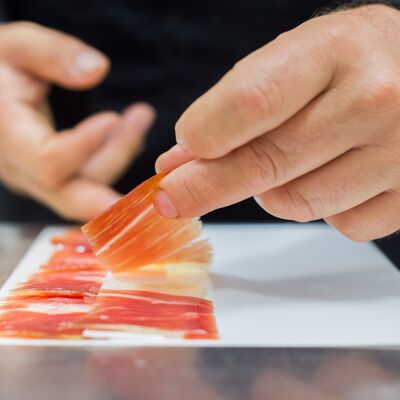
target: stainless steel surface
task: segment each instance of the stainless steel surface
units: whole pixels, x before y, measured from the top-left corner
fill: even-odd
[[[31,243],[41,229],[43,228],[38,225],[25,225],[1,224],[0,222],[0,287],[4,282],[17,264],[19,260],[24,254],[29,247]]]
[[[395,350],[317,349],[203,349],[199,348],[177,349],[149,348],[68,348],[0,347],[0,400],[54,400],[126,400],[136,399],[145,400],[168,400],[172,399],[209,400],[235,399],[274,400],[400,400],[400,351]],[[4,281],[39,230],[38,226],[14,226],[0,225],[0,284]]]

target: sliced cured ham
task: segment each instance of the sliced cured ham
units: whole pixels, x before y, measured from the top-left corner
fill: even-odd
[[[143,183],[99,216],[85,225],[82,229],[92,246],[94,252],[102,263],[113,274],[107,276],[93,308],[84,319],[84,324],[88,330],[99,332],[123,332],[135,334],[153,334],[186,338],[215,339],[217,335],[212,301],[206,299],[210,286],[208,267],[211,261],[212,249],[207,240],[202,239],[202,227],[199,219],[168,219],[161,216],[153,207],[153,195],[158,189],[162,176],[158,175]]]
[[[92,252],[91,248],[85,236],[80,230],[76,229],[72,229],[62,235],[55,236],[51,239],[51,243],[55,245],[60,249],[67,248],[75,250],[77,252],[84,252],[86,251],[90,253]]]
[[[41,274],[41,273],[33,275],[29,280],[18,285],[14,291],[14,295],[32,295],[44,293],[46,297],[56,296],[73,297],[79,297],[84,298],[97,295],[103,282],[104,274],[98,274],[96,270],[95,273],[91,276],[66,273]]]
[[[202,238],[202,227],[199,219],[167,219],[158,214],[153,205],[153,196],[162,177],[158,175],[143,183],[102,214],[84,226],[83,230],[91,245],[80,230],[72,230],[51,239],[55,249],[47,262],[39,267],[37,271],[11,290],[8,297],[0,299],[0,337],[44,339],[85,339],[93,337],[87,332],[99,333],[104,337],[112,338],[112,333],[123,333],[135,340],[140,335],[156,335],[186,339],[214,339],[218,338],[213,304],[210,298],[210,281],[208,269],[213,251],[208,241]]]
[[[87,314],[83,320],[86,329],[95,330],[103,330],[122,331],[132,333],[146,333],[187,338],[217,339],[217,332],[214,318],[213,305],[210,301],[196,297],[180,296],[162,293],[145,291],[123,291],[103,290],[97,299],[93,309]]]
[[[40,267],[37,272],[11,290],[9,296],[0,300],[0,337],[47,339],[82,339],[82,326],[78,323],[89,311],[104,281],[105,271],[92,252],[89,245],[80,231],[69,231],[65,236],[56,237],[51,241],[57,248],[48,263]]]
[[[0,337],[16,338],[57,339],[78,339],[82,338],[82,329],[78,323],[86,313],[82,312],[61,313],[51,314],[44,312],[38,312],[26,310],[6,310],[0,316]]]
[[[161,216],[155,209],[153,205],[153,197],[163,176],[157,175],[140,185],[100,215],[85,225],[82,229],[89,241],[95,253],[105,267],[114,273],[128,273],[149,264],[165,264],[188,263],[206,265],[210,263],[212,251],[208,241],[201,239],[202,230],[201,223],[198,219],[168,219]]]

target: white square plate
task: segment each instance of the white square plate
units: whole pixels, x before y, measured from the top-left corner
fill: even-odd
[[[216,319],[221,338],[215,341],[189,341],[156,337],[134,340],[121,337],[107,341],[25,340],[0,339],[0,344],[60,345],[85,346],[89,345],[170,346],[297,347],[400,346],[400,273],[372,244],[354,244],[327,226],[320,224],[233,224],[217,225],[206,225],[206,235],[210,238],[215,250],[215,258],[211,269],[213,278]],[[63,231],[63,227],[50,227],[42,231],[1,290],[0,295],[6,295],[9,289],[35,270],[47,260],[53,249],[49,242],[50,237]]]

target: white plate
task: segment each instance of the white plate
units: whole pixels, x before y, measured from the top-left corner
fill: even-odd
[[[128,339],[123,335],[110,341],[23,340],[0,339],[0,344],[56,345],[77,346],[109,345],[150,346],[218,346],[319,347],[400,346],[400,275],[393,265],[371,244],[355,244],[344,238],[327,226],[320,224],[301,225],[297,224],[230,224],[226,225],[206,225],[206,235],[210,237],[215,250],[215,259],[212,267],[217,324],[222,339],[215,341],[189,341],[151,337]],[[49,242],[50,237],[63,231],[63,227],[50,227],[42,231],[1,290],[0,295],[6,295],[9,289],[47,260],[53,249]]]

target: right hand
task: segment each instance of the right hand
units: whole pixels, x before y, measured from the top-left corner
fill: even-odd
[[[155,113],[149,105],[141,103],[130,106],[121,115],[114,112],[102,112],[89,117],[71,129],[56,133],[47,100],[48,87],[53,83],[74,90],[91,88],[103,80],[109,69],[109,62],[106,56],[74,37],[27,22],[3,24],[0,28],[0,181],[12,191],[34,198],[65,218],[84,221],[93,217],[121,196],[108,186],[123,172],[142,146],[144,136],[153,122]]]

